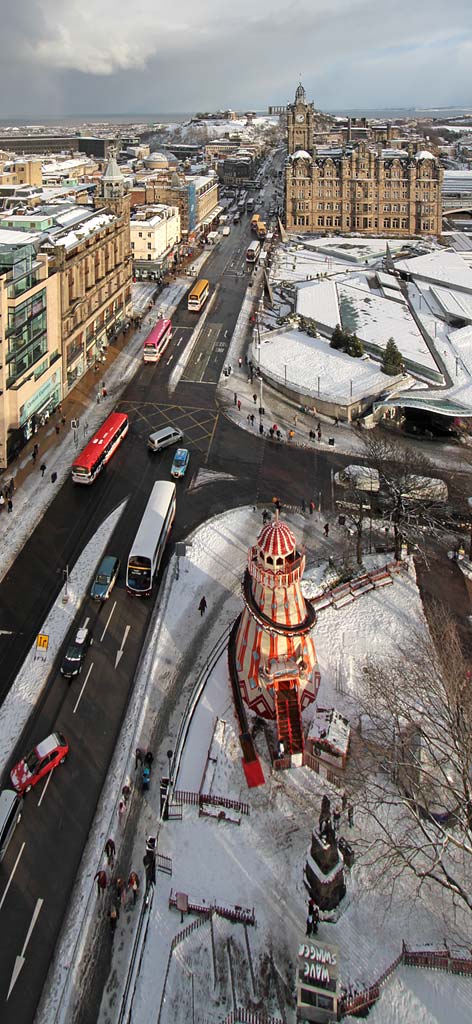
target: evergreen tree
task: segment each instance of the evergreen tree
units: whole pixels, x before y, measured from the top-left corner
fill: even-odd
[[[396,375],[401,371],[403,363],[402,356],[392,336],[390,337],[387,343],[384,353],[382,363],[382,371],[388,375]]]
[[[356,358],[360,358],[364,353],[364,348],[362,340],[354,333],[349,335],[346,347],[347,354],[351,356]]]
[[[339,324],[337,324],[334,329],[331,337],[330,346],[334,349],[342,349],[344,350],[346,342],[345,333],[341,328]]]

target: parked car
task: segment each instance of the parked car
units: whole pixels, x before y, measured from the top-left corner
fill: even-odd
[[[82,671],[82,667],[88,648],[93,643],[91,632],[88,627],[82,627],[77,632],[74,639],[68,646],[61,665],[61,673],[67,678],[71,678],[77,675]]]
[[[90,594],[93,599],[99,601],[106,600],[110,595],[119,573],[120,561],[116,556],[107,555],[102,559],[92,585]]]
[[[10,774],[11,783],[16,791],[22,795],[26,793],[59,764],[63,764],[69,751],[69,745],[61,733],[55,732],[41,742],[24,758],[15,765]]]
[[[189,462],[189,450],[184,448],[179,448],[176,452],[172,463],[171,472],[172,477],[177,478],[181,478],[185,475]]]

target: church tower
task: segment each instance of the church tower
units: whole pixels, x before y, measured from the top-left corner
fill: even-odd
[[[307,151],[311,156],[313,149],[314,115],[313,103],[308,103],[306,99],[306,95],[304,87],[299,83],[295,95],[295,101],[287,106],[288,156],[298,151]]]

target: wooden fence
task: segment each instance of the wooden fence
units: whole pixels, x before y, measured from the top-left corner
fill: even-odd
[[[234,1011],[232,1011],[222,1020],[221,1024],[286,1024],[286,1022],[281,1018],[266,1014],[264,1011],[260,1011],[242,1008],[238,1008]]]
[[[438,951],[428,950],[408,950],[404,942],[401,953],[386,969],[373,985],[350,997],[346,996],[342,997],[339,1003],[340,1013],[343,1016],[366,1010],[378,1000],[381,991],[381,987],[393,973],[399,965],[412,966],[426,969],[441,970],[457,975],[472,976],[472,958],[453,956],[447,948]]]

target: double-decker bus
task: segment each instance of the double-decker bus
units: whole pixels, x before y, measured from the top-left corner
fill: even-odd
[[[144,362],[157,362],[165,350],[171,339],[172,335],[172,323],[170,319],[159,319],[144,342],[143,351],[143,356]]]
[[[188,298],[188,311],[199,311],[205,303],[209,294],[209,282],[205,279],[199,279],[191,289]]]
[[[252,241],[249,246],[246,253],[246,259],[248,263],[255,263],[258,261],[261,249],[261,245],[259,241]]]
[[[176,508],[176,484],[165,481],[159,481],[154,484],[142,519],[128,558],[126,578],[126,587],[129,594],[140,597],[151,595],[154,578],[159,568],[166,543],[174,520]]]
[[[129,424],[128,415],[119,413],[112,413],[95,433],[82,452],[75,460],[72,467],[72,480],[77,483],[91,484],[103,467],[110,459],[128,432]]]

